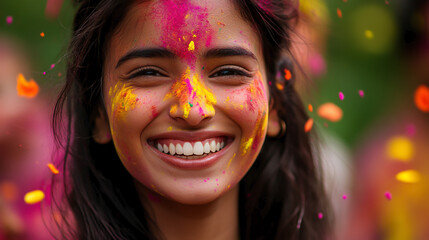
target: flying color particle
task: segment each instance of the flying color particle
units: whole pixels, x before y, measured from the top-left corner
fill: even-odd
[[[342,18],[342,12],[338,7],[337,9],[337,14],[339,18]]]
[[[11,16],[7,16],[6,19],[6,23],[10,25],[10,23],[11,25],[13,21],[13,17]]]
[[[194,40],[193,42],[192,40],[189,44],[188,49],[188,51],[193,51],[195,48]]]
[[[292,74],[291,74],[290,70],[286,69],[284,69],[284,73],[285,73],[284,77],[286,80],[290,80],[292,78]]]
[[[390,192],[385,192],[385,195],[386,199],[391,200],[392,198],[392,196]]]
[[[318,214],[318,218],[321,219],[323,219],[323,213],[319,212]]]
[[[415,92],[414,99],[415,104],[418,109],[423,112],[429,112],[429,89],[428,87],[424,85],[420,85],[416,90]]]
[[[358,92],[360,97],[363,98],[364,96],[364,91],[363,90],[359,90]]]
[[[305,124],[304,129],[304,130],[306,133],[311,131],[311,130],[313,126],[314,120],[311,118],[309,118]]]
[[[58,174],[59,173],[58,169],[52,164],[51,163],[47,164],[47,165],[53,174]]]
[[[343,200],[346,200],[347,199],[347,195],[345,193],[342,197]]]
[[[42,37],[46,36],[45,35],[44,32],[41,32],[40,35]]]
[[[411,160],[414,156],[414,146],[411,140],[408,138],[404,136],[393,136],[387,143],[387,154],[390,159],[400,161],[407,162]]]
[[[342,102],[344,99],[344,93],[343,92],[339,92],[339,97]]]
[[[415,170],[404,170],[406,171],[402,171],[397,174],[396,175],[396,179],[399,181],[406,183],[415,183],[419,181],[420,179],[420,173]]]
[[[276,86],[278,90],[282,91],[284,89],[284,85],[280,83],[276,83]]]
[[[365,30],[364,34],[367,39],[373,39],[374,35],[372,31],[370,30]]]
[[[321,117],[332,122],[337,122],[341,120],[343,116],[343,112],[341,108],[340,108],[336,105],[334,103],[328,102],[329,103],[325,103],[318,107],[317,114]]]
[[[17,79],[17,88],[18,96],[22,96],[24,97],[31,98],[35,97],[38,93],[39,91],[39,87],[36,82],[32,79],[29,80],[31,81],[27,81],[23,75],[24,74],[18,74]]]
[[[313,112],[313,108],[312,104],[309,104],[308,107],[309,111],[312,112]]]
[[[50,69],[53,69],[55,66],[55,64],[51,64]]]
[[[24,201],[28,204],[34,204],[39,202],[43,200],[45,196],[43,192],[40,190],[37,190],[33,191],[26,193],[24,197]]]

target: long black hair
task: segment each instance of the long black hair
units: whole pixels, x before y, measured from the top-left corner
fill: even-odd
[[[133,179],[121,163],[112,142],[105,144],[97,144],[92,137],[95,120],[102,105],[102,77],[106,46],[133,2],[129,0],[83,0],[78,3],[79,7],[75,15],[72,38],[69,45],[66,83],[59,96],[55,107],[53,119],[54,133],[65,150],[65,156],[61,163],[63,174],[61,179],[57,176],[53,176],[54,192],[58,185],[64,194],[63,201],[53,201],[63,218],[57,220],[62,239],[158,239],[162,236],[156,225],[147,209],[143,208],[133,183]],[[298,16],[297,7],[288,0],[235,0],[234,3],[244,19],[248,21],[258,33],[262,44],[271,100],[280,119],[286,123],[287,129],[285,133],[275,137],[267,137],[260,153],[254,164],[239,184],[239,222],[241,239],[323,239],[329,229],[328,207],[320,177],[319,168],[313,157],[309,136],[304,131],[304,125],[308,117],[301,101],[293,86],[294,79],[286,81],[276,73],[286,68],[292,70],[291,61],[285,60],[285,55],[289,55],[291,26]],[[319,220],[317,216],[318,212],[324,213],[325,217]],[[64,130],[63,118],[67,123]]]

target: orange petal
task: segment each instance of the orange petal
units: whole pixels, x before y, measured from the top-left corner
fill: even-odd
[[[332,122],[337,122],[341,120],[343,116],[343,112],[341,108],[340,108],[336,105],[333,103],[330,102],[323,104],[318,108],[317,112],[319,116]]]
[[[28,82],[22,74],[19,74],[17,77],[17,88],[18,96],[22,96],[24,97],[31,98],[35,97],[38,93],[39,91],[39,87],[37,83],[32,79],[31,78]]]
[[[48,166],[52,173],[54,174],[58,174],[60,172],[58,170],[53,164],[49,163]]]
[[[311,118],[309,118],[305,124],[304,128],[305,132],[310,132],[313,126],[314,120]]]
[[[416,107],[420,110],[424,112],[429,112],[429,88],[424,85],[420,85],[416,90],[415,92],[414,99]]]

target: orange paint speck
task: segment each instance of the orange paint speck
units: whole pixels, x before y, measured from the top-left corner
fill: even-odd
[[[306,133],[311,131],[311,130],[313,126],[314,120],[311,118],[309,118],[305,124],[304,129],[304,130]]]
[[[285,74],[284,77],[286,80],[290,80],[292,78],[292,74],[291,74],[290,70],[286,69],[284,69]]]
[[[313,112],[313,107],[310,103],[308,106],[309,111],[312,112]]]
[[[44,32],[41,32],[40,35],[42,37],[46,36],[45,35]]]
[[[416,90],[415,92],[414,99],[415,104],[418,109],[423,112],[429,112],[429,89],[428,87],[424,85],[420,85]]]
[[[337,9],[337,14],[339,18],[342,18],[342,12],[338,7]]]
[[[283,85],[280,83],[276,83],[276,86],[278,90],[282,91],[284,89],[284,85]]]
[[[47,164],[48,167],[53,174],[58,174],[59,173],[58,169],[52,164],[51,163]]]
[[[18,96],[21,96],[29,98],[33,98],[37,95],[39,91],[39,87],[37,83],[32,79],[31,78],[28,82],[23,75],[24,74],[19,74],[17,77],[17,90]]]
[[[343,116],[343,110],[333,103],[328,102],[328,103],[323,104],[318,108],[317,112],[319,116],[332,122],[337,122],[341,120]]]

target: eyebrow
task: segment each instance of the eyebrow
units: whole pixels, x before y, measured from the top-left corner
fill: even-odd
[[[172,59],[177,58],[177,55],[171,51],[165,48],[146,48],[140,49],[133,50],[129,52],[120,58],[116,66],[117,69],[121,64],[131,59],[138,58],[154,58],[158,57],[165,58],[170,58]],[[203,58],[218,58],[236,56],[243,56],[250,57],[257,61],[256,56],[250,51],[244,48],[240,47],[227,47],[223,48],[213,48],[204,53]]]

